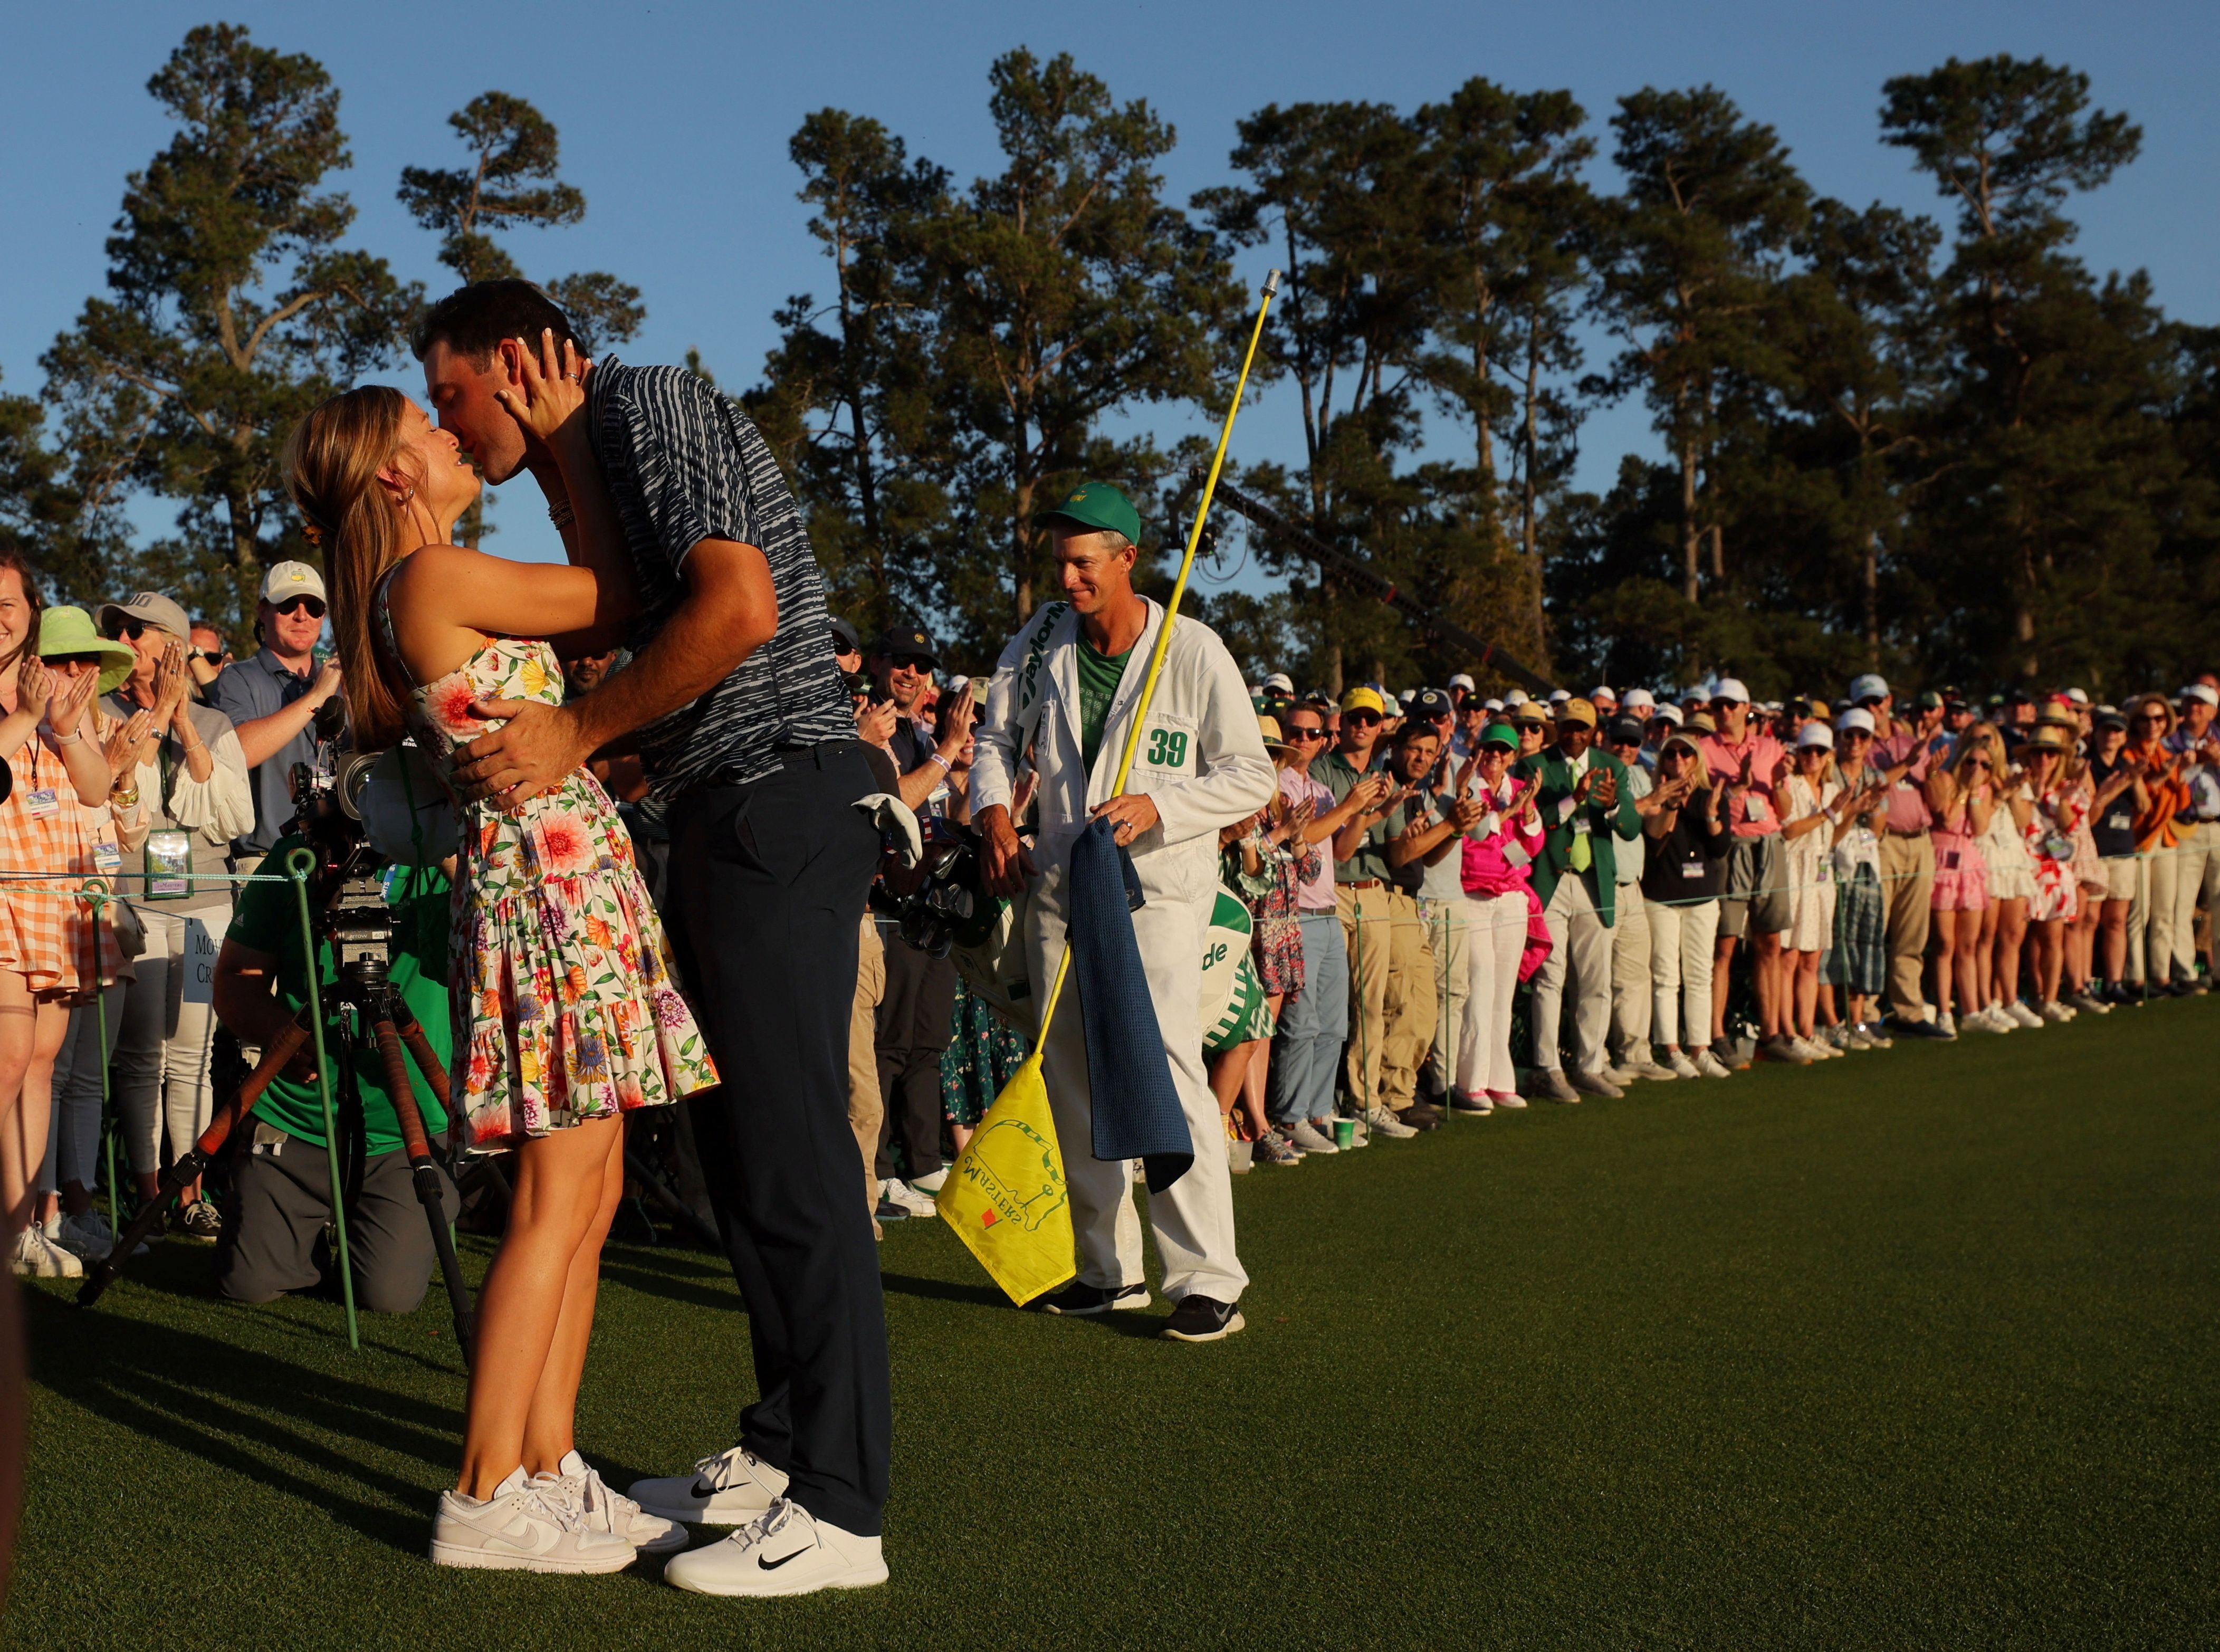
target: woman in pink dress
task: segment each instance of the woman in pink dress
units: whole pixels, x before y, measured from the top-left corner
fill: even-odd
[[[1955,761],[1930,775],[1926,789],[1934,822],[1931,833],[1936,868],[1931,896],[1935,942],[1935,1002],[1938,1028],[1946,1038],[1957,1036],[1953,1003],[1968,1021],[1980,1013],[1978,953],[1982,913],[1987,904],[1986,869],[1980,845],[1995,807],[1994,763],[1989,741],[1980,737],[1986,726],[1977,725],[1961,738]]]
[[[663,934],[613,802],[586,770],[503,812],[491,801],[461,802],[450,956],[456,1099],[471,1152],[508,1151],[514,1188],[508,1227],[480,1293],[459,1487],[441,1498],[430,1549],[439,1564],[565,1572],[620,1570],[643,1549],[683,1547],[684,1530],[609,1492],[572,1444],[576,1400],[594,1317],[600,1250],[623,1190],[623,1113],[714,1086],[717,1077],[673,975]],[[329,400],[304,417],[288,446],[288,485],[332,573],[332,614],[356,746],[377,750],[412,733],[445,780],[456,748],[498,725],[486,715],[492,701],[559,701],[563,681],[551,636],[589,652],[629,614],[634,599],[614,511],[586,435],[583,364],[549,337],[536,364],[519,340],[527,405],[508,404],[558,464],[574,520],[559,524],[576,565],[523,565],[454,546],[452,529],[480,489],[454,439],[396,390],[367,386]]]

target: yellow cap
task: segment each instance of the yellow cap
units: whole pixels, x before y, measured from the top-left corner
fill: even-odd
[[[1344,714],[1360,710],[1369,710],[1383,718],[1387,715],[1385,705],[1380,695],[1369,687],[1360,685],[1346,690],[1341,700],[1339,708]]]

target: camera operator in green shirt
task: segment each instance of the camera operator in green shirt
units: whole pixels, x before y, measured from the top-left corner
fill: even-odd
[[[332,1213],[322,1107],[312,1040],[273,1080],[235,1136],[234,1188],[215,1262],[217,1289],[228,1300],[259,1303],[321,1282],[315,1247]],[[352,1055],[360,1125],[350,1128],[336,1020],[338,976],[330,945],[318,942],[318,982],[340,1131],[347,1238],[358,1304],[374,1312],[407,1313],[421,1304],[436,1260],[424,1209],[416,1195],[376,1046],[365,1039]],[[296,1017],[307,1000],[307,980],[296,895],[286,882],[253,882],[244,885],[216,964],[213,1004],[219,1019],[248,1045],[266,1045]],[[385,895],[396,920],[388,980],[419,1021],[442,1064],[451,1058],[446,969],[450,882],[440,868],[392,866],[384,874]],[[411,1087],[428,1135],[446,1129],[446,1114],[412,1064]],[[275,844],[263,865],[277,870],[302,838],[290,834]],[[459,1208],[457,1194],[442,1173],[443,1197],[450,1221]]]

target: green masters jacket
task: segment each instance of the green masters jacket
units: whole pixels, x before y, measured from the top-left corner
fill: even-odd
[[[1545,908],[1561,877],[1568,871],[1576,817],[1584,813],[1588,819],[1590,851],[1600,918],[1606,927],[1615,926],[1615,839],[1634,839],[1641,831],[1641,817],[1627,786],[1624,764],[1597,746],[1587,753],[1590,770],[1608,770],[1618,778],[1618,801],[1611,809],[1592,802],[1559,820],[1559,806],[1573,795],[1575,781],[1571,764],[1559,748],[1554,746],[1518,761],[1512,772],[1522,777],[1539,778],[1538,812],[1546,832],[1543,848],[1534,862],[1530,882]]]

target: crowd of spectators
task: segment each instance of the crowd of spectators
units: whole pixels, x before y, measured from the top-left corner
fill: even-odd
[[[1281,673],[1251,689],[1261,733],[1280,770],[1271,805],[1222,833],[1222,880],[1201,977],[1207,1063],[1236,1167],[1281,1166],[1438,1128],[1444,1118],[1621,1094],[1632,1082],[1726,1078],[1756,1062],[1803,1065],[1913,1039],[2030,1030],[2209,988],[2220,870],[2220,677],[2208,671],[2179,691],[2101,705],[2079,688],[1974,698],[1944,686],[1899,699],[1880,676],[1858,676],[1842,698],[1760,703],[1731,676],[1690,689],[1486,694],[1463,674],[1440,689],[1301,693]],[[104,1073],[134,1200],[208,1123],[221,992],[207,991],[209,955],[234,925],[236,882],[278,844],[294,812],[293,766],[314,757],[316,714],[343,687],[318,650],[326,598],[315,569],[283,563],[265,581],[249,657],[159,591],[85,609],[41,607],[29,569],[0,557],[0,736],[16,783],[0,810],[0,1007],[25,1007],[0,1032],[0,1187],[16,1272],[65,1275],[106,1255],[115,1234],[96,1202]],[[851,1034],[851,1107],[867,1201],[881,1223],[930,1214],[947,1166],[1026,1051],[995,1010],[992,959],[909,933],[890,901],[865,913]],[[932,637],[913,626],[867,640],[836,619],[831,638],[881,789],[936,833],[967,827],[974,721],[987,684],[949,672]],[[649,864],[660,826],[633,758],[596,760]],[[215,1240],[222,1223],[196,1186],[167,1219],[173,1231]],[[95,907],[72,894],[85,876],[124,873],[128,898]],[[565,661],[574,689],[591,686],[613,659]]]

